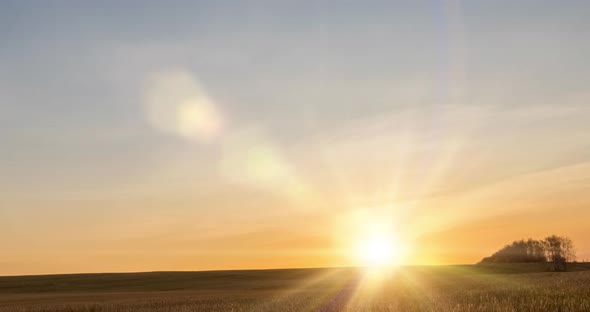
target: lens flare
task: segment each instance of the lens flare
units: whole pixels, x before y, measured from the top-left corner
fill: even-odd
[[[220,166],[222,176],[226,177],[229,181],[256,186],[271,187],[276,187],[288,182],[293,179],[293,171],[277,148],[267,136],[256,130],[249,129],[233,133],[227,136],[223,142],[222,149],[222,156]]]
[[[292,208],[301,209],[309,209],[306,204],[312,193],[305,180],[298,175],[296,168],[285,155],[279,145],[273,142],[271,137],[258,127],[250,127],[238,131],[230,132],[224,136],[221,147],[221,156],[219,164],[220,175],[225,178],[228,182],[247,187],[275,193],[285,197]]]
[[[154,127],[162,131],[205,142],[210,141],[215,138],[221,133],[223,126],[223,119],[221,114],[214,103],[191,73],[183,70],[174,70],[155,74],[149,81],[144,94],[147,118]]]

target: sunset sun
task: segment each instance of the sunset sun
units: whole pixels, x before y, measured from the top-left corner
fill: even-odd
[[[393,247],[390,241],[382,237],[368,239],[362,243],[359,249],[360,256],[361,256],[365,265],[370,266],[381,266],[389,264],[392,260],[394,252]]]
[[[400,242],[393,237],[386,235],[373,235],[361,240],[358,244],[356,252],[362,266],[371,267],[379,267],[399,265],[403,258],[403,249]]]

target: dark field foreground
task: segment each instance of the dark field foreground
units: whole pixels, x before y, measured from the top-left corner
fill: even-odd
[[[310,269],[198,272],[168,272],[113,274],[87,274],[9,277],[0,277],[0,311],[233,311],[590,311],[590,271],[585,271],[585,264],[570,268],[578,271],[562,273],[541,272],[545,269],[542,265],[528,264],[512,265],[460,266],[406,267],[390,272],[365,271],[358,269]]]

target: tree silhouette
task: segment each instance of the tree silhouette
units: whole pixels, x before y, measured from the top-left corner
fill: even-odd
[[[523,240],[515,241],[511,244],[504,247],[489,257],[484,258],[481,262],[484,263],[521,263],[544,262],[546,261],[543,242],[535,240],[529,238],[527,241]]]
[[[573,243],[570,238],[552,235],[542,240],[536,240],[532,239],[515,241],[511,244],[505,246],[496,252],[491,256],[483,258],[480,263],[537,263],[548,262],[552,264],[551,269],[555,271],[566,271],[567,262],[575,261],[575,251]]]
[[[575,252],[573,242],[569,238],[553,235],[546,237],[543,241],[546,256],[548,261],[550,261],[553,265],[553,270],[558,271],[566,271],[567,267],[567,262],[575,261]]]

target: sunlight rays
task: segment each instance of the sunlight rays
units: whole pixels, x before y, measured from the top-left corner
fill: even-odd
[[[254,309],[257,311],[273,311],[272,307],[291,300],[306,293],[314,293],[315,288],[324,290],[328,289],[328,293],[323,297],[321,301],[310,307],[305,311],[313,311],[322,310],[322,308],[326,308],[335,297],[342,300],[345,298],[338,298],[338,294],[341,294],[344,289],[350,288],[350,285],[354,285],[358,279],[357,271],[345,268],[335,268],[333,269],[322,269],[326,272],[321,272],[314,276],[303,280],[299,283],[283,291],[279,294],[259,305]]]

